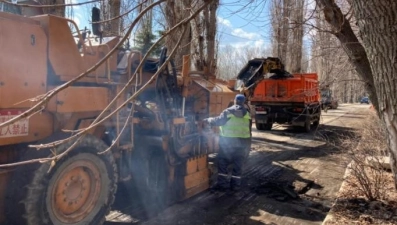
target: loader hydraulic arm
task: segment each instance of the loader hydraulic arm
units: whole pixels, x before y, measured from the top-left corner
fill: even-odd
[[[236,87],[235,89],[243,93],[247,96],[250,96],[250,90],[259,82],[264,79],[267,73],[275,73],[274,78],[284,78],[289,77],[292,75],[286,71],[285,72],[284,66],[279,58],[271,57],[265,58],[255,58],[248,61],[248,62],[239,73],[237,76]]]

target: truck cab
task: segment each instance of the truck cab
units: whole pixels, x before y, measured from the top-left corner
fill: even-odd
[[[337,109],[338,107],[338,101],[334,98],[333,93],[330,87],[327,85],[328,86],[322,87],[320,88],[321,98],[321,108],[326,111],[328,109]]]

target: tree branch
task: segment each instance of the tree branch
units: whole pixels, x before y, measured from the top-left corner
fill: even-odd
[[[365,87],[370,96],[370,98],[378,112],[379,111],[379,107],[377,94],[375,90],[375,85],[373,75],[368,58],[368,57],[364,48],[353,31],[348,21],[334,0],[316,0],[318,4],[322,7],[322,11],[324,15],[325,19],[334,30],[334,35],[337,37],[348,56],[350,61],[355,68],[357,72],[360,77],[365,83]]]

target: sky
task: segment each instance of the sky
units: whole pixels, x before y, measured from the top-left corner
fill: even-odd
[[[270,1],[257,1],[261,3],[253,3],[247,6],[247,1],[229,0],[222,0],[218,12],[218,32],[220,36],[220,40],[221,45],[243,46],[244,45],[256,46],[261,45],[269,45],[271,40],[270,11]]]
[[[250,0],[221,0],[220,3],[217,14],[218,28],[218,34],[221,46],[230,45],[235,47],[250,46],[257,46],[270,45],[270,27],[269,4],[270,0],[262,0],[256,4],[254,3],[247,5]],[[90,26],[88,22],[90,15],[90,7],[84,6],[74,6],[72,19],[77,23],[80,29],[83,29],[85,25],[90,30]],[[83,2],[86,0],[67,0],[69,3]]]

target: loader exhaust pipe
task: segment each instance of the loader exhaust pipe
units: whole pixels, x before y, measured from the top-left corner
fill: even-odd
[[[188,94],[188,84],[189,80],[188,79],[190,68],[190,55],[185,55],[183,56],[182,75],[182,79],[183,83],[182,90],[182,98],[183,96],[182,103],[182,117],[184,117],[185,111],[186,98]]]

